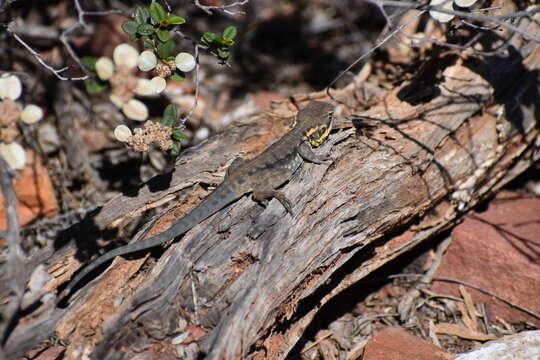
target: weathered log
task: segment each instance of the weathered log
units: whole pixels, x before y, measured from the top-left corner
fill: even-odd
[[[454,57],[437,60],[441,76],[431,78],[431,85],[440,91],[431,100],[412,105],[403,100],[404,86],[380,95],[378,103],[358,115],[353,122],[343,122],[319,152],[330,152],[334,162],[331,166],[306,164],[284,188],[295,207],[293,218],[274,199],[265,210],[247,196],[198,225],[165,250],[116,259],[96,280],[88,283],[74,295],[68,308],[50,308],[47,315],[21,322],[5,348],[16,354],[24,331],[53,331],[71,342],[66,351],[66,358],[78,358],[85,353],[99,359],[174,358],[181,354],[205,353],[208,359],[264,358],[281,359],[287,355],[322,305],[373,271],[414,246],[457,223],[463,214],[533,164],[540,157],[539,90],[540,45],[515,40],[506,55]],[[149,207],[182,196],[179,205],[159,216],[150,231],[142,230],[134,240],[162,231],[191,208],[210,191],[206,186],[219,183],[227,163],[243,152],[251,158],[286,131],[286,120],[259,113],[188,152],[166,183],[156,180],[133,195],[120,195],[105,205],[92,221],[98,229],[115,225]],[[338,106],[338,115],[347,113],[355,107],[356,84],[352,84],[335,95],[347,104]],[[66,281],[77,265],[71,262],[50,288]],[[367,135],[353,128],[368,120],[377,126]],[[275,112],[285,116],[293,113],[287,103]],[[311,96],[325,101],[323,94]],[[207,334],[198,339],[201,329]]]

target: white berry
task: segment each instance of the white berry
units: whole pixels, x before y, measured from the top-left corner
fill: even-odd
[[[30,104],[25,106],[25,107],[21,113],[20,117],[21,121],[22,121],[27,124],[33,124],[39,121],[43,116],[43,110],[39,106],[31,104]]]
[[[121,107],[125,115],[132,120],[143,121],[147,119],[149,114],[148,109],[145,104],[138,100],[134,99],[131,99]]]
[[[163,92],[167,85],[167,83],[165,79],[159,76],[156,76],[150,80],[153,86],[155,93],[159,93]]]
[[[123,142],[127,142],[128,138],[132,136],[132,132],[131,132],[130,128],[125,125],[119,125],[115,128],[114,133],[114,135],[117,140]]]
[[[13,170],[17,170],[21,169],[25,166],[26,160],[26,153],[23,147],[15,142],[9,143],[11,144],[0,143],[0,154],[8,164]]]
[[[155,68],[157,63],[157,59],[153,51],[148,50],[144,50],[138,57],[137,61],[137,65],[138,67],[141,71],[146,72],[150,71]]]
[[[107,57],[100,57],[97,61],[95,65],[96,70],[98,77],[102,80],[107,80],[111,78],[114,72],[114,65],[111,59]]]
[[[453,19],[456,16],[452,14],[443,13],[435,10],[430,10],[429,12],[431,17],[432,17],[442,23],[446,23]],[[434,6],[441,5],[443,9],[449,10],[453,10],[453,1],[451,0],[431,0],[430,5]]]
[[[176,66],[180,71],[184,72],[188,72],[192,71],[195,67],[196,64],[195,59],[191,54],[184,52],[178,53],[175,59]]]
[[[18,99],[22,92],[22,85],[18,77],[14,75],[8,75],[7,75],[0,78],[0,98],[3,99],[8,98],[14,100]]]
[[[138,50],[137,50],[132,46],[126,43],[122,43],[115,48],[113,52],[113,57],[114,63],[118,66],[125,66],[129,69],[133,68],[137,65],[137,61],[139,54]]]

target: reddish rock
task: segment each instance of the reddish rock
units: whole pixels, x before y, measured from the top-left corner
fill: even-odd
[[[63,358],[61,356],[65,349],[65,347],[61,346],[54,346],[45,350],[35,357],[23,357],[23,359],[42,360],[55,360]]]
[[[197,326],[193,325],[189,325],[187,329],[190,333],[191,337],[195,340],[198,340],[206,336],[207,332],[203,329]]]
[[[267,109],[272,101],[282,100],[286,99],[285,98],[282,94],[274,92],[261,91],[257,93],[256,93],[253,98],[254,102],[262,109]]]
[[[33,151],[27,149],[27,162],[24,168],[17,172],[18,178],[13,181],[14,189],[17,200],[16,209],[20,226],[24,226],[35,219],[43,216],[50,217],[56,216],[58,209],[58,205],[55,196],[54,190],[46,168],[42,163],[41,158]],[[2,192],[0,190],[0,230],[5,230],[7,227],[7,221],[5,217],[4,200]]]
[[[455,228],[452,234],[452,242],[444,256],[440,267],[436,275],[451,277],[465,281],[490,291],[514,303],[532,310],[540,313],[540,222],[540,199],[515,193],[506,192],[498,195],[490,204],[486,211],[472,213],[466,217],[464,222]],[[487,303],[488,314],[493,322],[499,317],[509,322],[528,321],[540,325],[540,320],[528,315],[476,290],[466,288],[472,295],[475,303]],[[435,292],[459,296],[458,285],[446,282],[435,282],[433,288]]]
[[[451,360],[453,356],[445,352],[440,348],[407,332],[403,328],[389,327],[378,332],[366,345],[364,352],[363,360],[420,360]]]

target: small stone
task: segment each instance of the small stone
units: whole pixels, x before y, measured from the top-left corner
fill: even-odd
[[[60,148],[61,142],[55,126],[54,126],[49,123],[42,123],[38,128],[37,135],[38,133],[38,142],[43,152],[47,154],[50,154],[56,151]]]
[[[472,212],[465,217],[463,222],[454,228],[451,235],[452,241],[444,255],[435,276],[448,277],[464,280],[496,294],[501,294],[511,302],[530,309],[540,309],[540,298],[537,293],[540,288],[540,262],[532,249],[540,249],[540,223],[537,218],[540,211],[540,199],[530,196],[512,192],[500,192],[483,212]],[[485,303],[489,319],[502,319],[509,322],[529,321],[539,327],[539,319],[507,305],[488,295],[473,289],[468,289],[475,303]],[[432,287],[433,292],[460,296],[458,285],[452,283],[436,281]]]
[[[534,331],[524,331],[518,334],[503,337],[497,340],[491,341],[469,352],[455,356],[455,360],[474,360],[493,359],[516,360],[525,360],[538,359],[538,354],[540,354],[540,330]]]
[[[47,167],[43,163],[41,157],[30,149],[25,149],[26,165],[16,173],[18,175],[13,181],[13,185],[17,200],[17,214],[20,226],[24,226],[34,220],[45,217],[52,218],[56,217],[59,207],[56,198],[56,193],[51,181]],[[5,216],[0,216],[0,229],[5,230],[7,227]],[[6,214],[4,209],[5,201],[0,201],[0,214]]]
[[[392,359],[401,360],[409,359],[422,360],[451,360],[453,356],[445,352],[440,348],[426,341],[411,334],[402,328],[392,327],[388,327],[376,333],[370,341],[366,345],[362,359],[367,360]]]
[[[27,104],[21,113],[20,117],[21,121],[22,121],[27,124],[32,124],[36,123],[43,118],[43,110],[39,106],[32,104]]]

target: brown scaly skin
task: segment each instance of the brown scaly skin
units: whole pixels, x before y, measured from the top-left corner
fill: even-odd
[[[101,256],[80,272],[76,276],[62,293],[60,300],[68,295],[76,284],[92,271],[101,265],[117,256],[135,252],[158,246],[185,233],[193,227],[244,195],[251,192],[254,200],[264,204],[268,202],[268,198],[275,198],[292,214],[290,203],[277,188],[287,182],[298,168],[306,161],[318,164],[327,163],[326,159],[320,158],[310,148],[318,146],[328,137],[333,121],[333,106],[327,103],[318,101],[312,101],[298,113],[292,129],[258,156],[250,161],[245,162],[239,158],[235,159],[227,171],[224,181],[194,209],[165,231],[147,239],[119,247]]]

